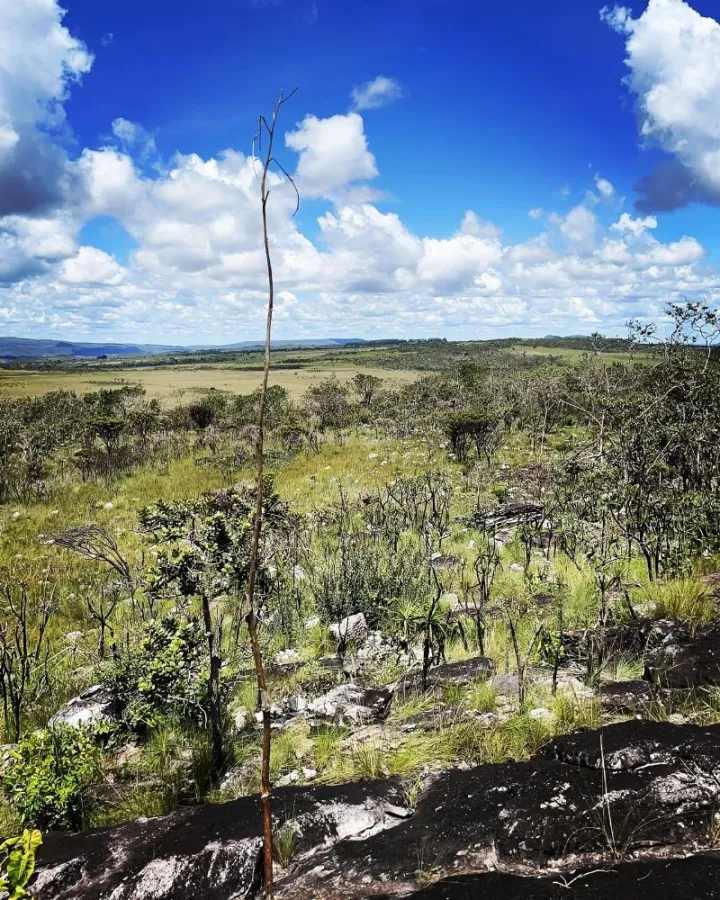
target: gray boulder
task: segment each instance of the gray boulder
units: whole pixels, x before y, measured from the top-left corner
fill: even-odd
[[[360,643],[367,637],[369,630],[365,617],[363,613],[358,613],[349,616],[340,621],[329,626],[329,633],[331,638],[339,644],[349,642]]]
[[[71,700],[48,720],[51,727],[60,724],[75,727],[91,727],[103,723],[109,723],[118,719],[115,701],[110,688],[105,685],[95,685]]]
[[[356,724],[366,724],[381,720],[387,713],[392,697],[392,691],[388,688],[365,688],[352,684],[346,684],[334,688],[311,702],[308,706],[308,712],[312,717]]]

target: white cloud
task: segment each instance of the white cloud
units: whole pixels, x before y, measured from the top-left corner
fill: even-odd
[[[589,176],[593,207],[586,201],[561,214],[531,209],[531,218],[548,224],[532,239],[515,244],[478,210],[458,211],[456,230],[448,234],[413,229],[398,213],[376,206],[378,165],[368,145],[361,116],[355,112],[323,119],[308,115],[286,136],[288,147],[299,154],[295,173],[303,196],[330,199],[318,216],[313,240],[293,217],[295,193],[282,175],[272,174],[269,210],[278,300],[278,337],[355,334],[373,336],[444,334],[467,338],[530,330],[572,332],[598,326],[621,329],[627,318],[657,314],[665,300],[720,295],[720,272],[706,261],[704,247],[690,235],[666,243],[654,238],[655,217],[618,214],[621,201],[607,177]],[[16,28],[16,41],[33,33],[29,51],[43,55],[47,41],[60,40],[59,75],[43,93],[31,86],[29,98],[47,97],[52,121],[29,117],[30,126],[22,129],[18,115],[2,121],[0,158],[30,136],[44,152],[39,182],[62,186],[48,203],[36,205],[31,216],[19,209],[0,217],[0,323],[20,333],[82,335],[150,340],[221,341],[262,333],[266,282],[261,236],[257,161],[231,148],[206,159],[194,153],[178,154],[160,169],[142,164],[153,156],[151,137],[141,124],[110,116],[108,146],[84,149],[71,161],[51,135],[63,122],[62,102],[70,83],[89,67],[90,56],[63,30],[54,0],[33,0],[12,14],[24,23]],[[83,224],[100,215],[115,219],[138,244],[125,267],[106,251],[78,244]],[[0,110],[27,106],[6,103],[8,83],[15,93],[33,79],[0,70]],[[607,227],[594,212],[618,208],[617,220]],[[25,6],[34,10],[40,28],[28,31]]]
[[[540,207],[531,208],[528,212],[529,217],[534,220],[540,220],[544,214],[544,210]]]
[[[112,133],[117,140],[123,150],[135,156],[141,161],[147,161],[156,155],[157,151],[155,138],[141,125],[121,117],[113,120],[111,125]]]
[[[609,200],[614,196],[615,192],[614,187],[610,181],[596,174],[595,179],[595,185],[602,199]]]
[[[333,193],[355,181],[375,178],[378,174],[375,158],[368,148],[362,117],[355,112],[321,119],[309,114],[298,125],[296,130],[285,135],[286,145],[300,154],[296,172],[297,183],[302,195],[312,197],[332,197]]]
[[[353,109],[360,111],[384,107],[404,97],[406,92],[398,80],[390,77],[381,75],[352,90]]]
[[[560,221],[559,226],[562,233],[573,246],[581,250],[588,250],[593,246],[598,223],[597,216],[584,205],[577,205]]]
[[[60,276],[61,280],[68,284],[104,285],[117,286],[124,280],[124,269],[108,254],[96,248],[84,246],[80,248],[76,256],[65,261],[61,267]]]
[[[63,12],[53,0],[25,0],[21,3],[0,3],[0,216],[47,211],[63,202],[72,190],[72,173],[65,151],[49,136],[65,127],[64,103],[71,85],[90,69],[93,59],[83,44],[74,38],[61,23]]]
[[[634,218],[625,212],[621,214],[620,219],[609,227],[614,231],[621,232],[626,232],[637,237],[641,234],[650,229],[655,229],[657,226],[657,219],[653,216]]]
[[[720,202],[720,24],[712,18],[702,16],[682,0],[649,0],[646,10],[637,18],[633,18],[627,8],[604,9],[602,15],[607,22],[626,37],[627,86],[635,96],[641,136],[644,141],[658,145],[674,157],[673,163],[661,164],[638,185],[641,197],[637,207],[644,211],[672,209],[692,201]]]

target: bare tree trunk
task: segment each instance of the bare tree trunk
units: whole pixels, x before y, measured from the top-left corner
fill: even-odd
[[[260,184],[262,212],[263,236],[269,291],[267,308],[263,375],[260,394],[256,451],[256,471],[257,487],[250,560],[246,594],[245,620],[247,624],[257,681],[259,697],[263,720],[263,729],[260,803],[261,807],[263,831],[264,887],[266,895],[271,895],[273,880],[273,850],[270,773],[271,735],[270,705],[258,633],[258,624],[254,603],[255,582],[259,560],[259,551],[263,517],[264,437],[265,408],[270,364],[272,323],[274,300],[274,282],[268,230],[267,207],[270,190],[267,185],[268,175],[273,162],[284,172],[273,156],[273,148],[277,119],[283,104],[294,95],[296,88],[286,97],[281,93],[275,105],[270,123],[264,116],[260,117],[257,139],[260,145],[264,136],[268,139]]]

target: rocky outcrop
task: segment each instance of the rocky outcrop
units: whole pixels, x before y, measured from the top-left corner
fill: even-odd
[[[485,529],[489,530],[507,528],[524,524],[541,523],[544,516],[544,508],[540,503],[529,502],[513,502],[501,505],[483,517],[481,523]]]
[[[382,719],[387,713],[392,697],[392,691],[388,688],[365,688],[352,684],[347,684],[335,688],[309,703],[307,710],[311,717],[332,720],[338,722],[367,724]]]
[[[687,626],[667,621],[659,621],[648,636],[645,658],[647,676],[662,687],[673,688],[720,687],[720,625],[698,626],[692,629]]]
[[[75,835],[48,833],[38,855],[38,874],[33,891],[38,900],[193,900],[236,900],[253,897],[261,887],[261,843],[259,808],[255,796],[223,804],[209,804],[179,810],[165,817],[142,819],[117,828],[96,830]],[[276,829],[291,828],[297,837],[293,857],[297,864],[305,864],[308,854],[344,839],[358,839],[397,825],[410,812],[399,784],[389,781],[353,784],[340,787],[286,788],[274,792],[273,811]]]
[[[631,862],[618,862],[606,868],[595,867],[567,876],[557,873],[544,877],[530,877],[498,872],[460,876],[444,879],[408,895],[408,900],[718,900],[720,896],[720,853],[704,853],[680,859],[653,859]],[[390,894],[375,895],[371,900],[389,900]]]
[[[412,816],[400,784],[390,781],[331,787],[277,789],[272,809],[278,834],[289,828],[296,837],[288,870],[278,872],[275,896],[280,900],[313,900],[320,897],[359,900],[380,895],[431,898],[459,897],[556,898],[573,889],[586,898],[611,898],[592,870],[624,871],[617,883],[634,892],[635,870],[657,880],[653,897],[720,898],[715,880],[695,893],[664,893],[661,872],[680,890],[682,875],[663,870],[660,856],[679,855],[708,848],[716,832],[715,815],[720,794],[720,726],[704,727],[632,720],[597,731],[580,732],[552,740],[534,760],[451,770],[429,777]],[[39,856],[37,900],[195,900],[234,900],[256,896],[260,889],[260,820],[256,797],[186,809],[164,817],[77,835],[48,834]],[[641,854],[657,857],[634,868],[619,861]],[[717,856],[706,855],[706,872],[717,872]],[[418,880],[439,882],[418,893]],[[700,870],[687,864],[689,884]]]
[[[374,892],[348,889],[347,885],[393,885],[393,893],[410,891],[419,877],[434,878],[470,871],[480,872],[493,869],[538,874],[551,866],[573,871],[585,860],[597,861],[642,852],[707,845],[710,816],[720,793],[720,726],[705,729],[633,721],[605,728],[601,752],[599,732],[588,732],[556,740],[539,758],[527,763],[507,763],[446,772],[436,778],[421,798],[412,817],[388,833],[361,841],[343,842],[313,859],[313,871],[297,871],[278,895],[295,900],[332,894],[343,884],[342,897],[365,897]]]

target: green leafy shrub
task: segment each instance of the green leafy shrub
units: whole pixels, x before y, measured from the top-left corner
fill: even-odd
[[[57,726],[51,729],[35,732],[20,742],[3,780],[3,789],[8,799],[16,808],[24,825],[36,826],[43,829],[66,828],[77,830],[83,827],[86,818],[82,793],[95,779],[99,770],[100,752],[92,734],[86,730],[63,726]]]
[[[204,637],[198,621],[172,614],[151,622],[141,643],[117,663],[111,682],[112,689],[123,711],[124,720],[135,731],[144,732],[161,724],[168,715],[175,714],[190,720],[201,719],[207,684],[203,669]]]

